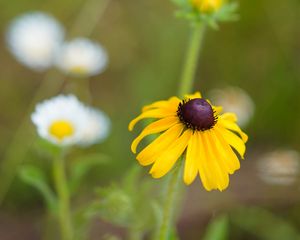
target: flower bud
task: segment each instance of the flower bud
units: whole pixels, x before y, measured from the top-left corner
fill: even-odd
[[[191,2],[193,6],[194,7],[198,10],[203,13],[209,13],[218,11],[222,6],[224,1],[222,0],[192,0]]]

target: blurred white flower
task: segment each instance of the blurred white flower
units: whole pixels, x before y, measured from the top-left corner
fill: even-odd
[[[97,109],[91,108],[86,108],[86,116],[87,126],[83,129],[82,136],[79,142],[79,145],[86,146],[101,142],[102,141],[108,136],[110,129],[110,121],[106,114],[101,111]]]
[[[71,145],[75,144],[79,142],[82,135],[83,130],[86,126],[86,108],[75,96],[71,95],[64,96],[63,94],[58,96],[44,101],[36,106],[35,112],[32,114],[31,118],[34,124],[36,125],[38,133],[41,137],[55,144],[64,146],[67,145]]]
[[[288,185],[293,184],[296,180],[299,173],[300,163],[300,157],[298,151],[288,150],[278,150],[276,151],[270,152],[266,154],[259,159],[257,163],[259,177],[265,182],[269,184],[280,185]]]
[[[7,43],[11,52],[21,63],[30,68],[39,71],[45,70],[54,64],[56,54],[64,39],[64,29],[56,19],[49,15],[42,12],[33,12],[31,13],[25,14],[18,17],[11,23],[8,29],[6,37]]]
[[[107,65],[108,59],[107,53],[101,45],[97,43],[93,42],[88,39],[84,38],[78,38],[64,44],[57,55],[57,60],[56,64],[61,70],[68,74],[76,76],[93,76],[103,72]]]
[[[74,145],[76,144],[86,146],[99,142],[108,136],[110,128],[110,122],[107,116],[103,112],[87,106],[82,103],[73,95],[60,95],[44,101],[36,106],[35,112],[31,116],[32,122],[36,125],[38,133],[41,137],[53,143],[61,146]]]
[[[222,106],[225,112],[232,112],[236,114],[238,118],[238,123],[242,126],[246,126],[249,121],[250,120],[254,113],[255,106],[253,101],[249,95],[243,90],[237,87],[226,87],[228,88],[220,89],[216,89],[212,91],[211,90],[210,97],[214,105],[218,105]]]

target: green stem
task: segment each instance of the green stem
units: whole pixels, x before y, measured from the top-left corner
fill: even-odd
[[[203,40],[205,29],[205,25],[194,25],[193,29],[189,44],[181,81],[179,89],[179,94],[182,98],[186,94],[188,94],[192,91],[193,83],[197,66],[200,51]],[[167,187],[167,191],[163,211],[163,218],[161,226],[159,230],[159,240],[169,240],[170,230],[172,225],[173,219],[173,214],[175,206],[176,200],[176,194],[178,190],[180,172],[183,164],[182,160],[179,165],[173,172],[170,177]]]
[[[177,190],[178,185],[179,183],[181,166],[177,166],[170,177],[168,184],[168,187],[166,195],[165,204],[164,202],[163,217],[162,222],[159,233],[159,240],[165,240],[169,239],[169,236],[173,218],[173,210],[175,206],[176,201],[175,201]],[[180,165],[182,165],[181,162]]]
[[[200,52],[203,40],[204,39],[205,27],[204,25],[195,25],[192,32],[186,55],[185,63],[179,88],[179,95],[182,96],[191,92],[197,67]]]
[[[71,218],[70,201],[69,191],[68,189],[65,166],[65,162],[63,157],[61,157],[53,160],[53,171],[55,186],[57,192],[58,198],[58,212],[59,220],[61,231],[61,240],[72,240],[73,238],[73,230]]]

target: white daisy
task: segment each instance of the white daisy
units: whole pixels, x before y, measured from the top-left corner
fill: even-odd
[[[30,68],[39,71],[45,70],[53,65],[56,53],[63,41],[64,35],[64,29],[56,19],[49,15],[42,12],[32,12],[16,18],[9,26],[6,37],[9,48],[12,53],[21,63]]]
[[[36,125],[38,133],[41,137],[55,144],[63,146],[77,144],[80,140],[84,131],[84,129],[88,124],[86,121],[86,108],[75,96],[71,95],[60,95],[58,96],[44,101],[36,106],[35,112],[32,114],[31,118],[34,124]]]
[[[86,111],[86,119],[87,123],[84,129],[83,130],[81,138],[78,145],[87,146],[103,141],[108,135],[110,130],[110,121],[106,114],[99,110],[87,106]]]
[[[300,168],[300,158],[299,153],[293,150],[279,150],[267,153],[260,158],[257,163],[259,177],[265,182],[269,184],[278,185],[288,185],[293,184],[296,180],[298,176]]]
[[[253,115],[254,113],[255,106],[253,101],[249,95],[242,89],[237,87],[228,87],[226,88],[213,90],[210,95],[212,100],[213,101],[215,105],[219,105],[222,106],[225,112],[232,112],[236,114],[238,119],[238,123],[242,126],[246,126]]]
[[[97,43],[93,42],[88,39],[84,38],[78,38],[64,44],[58,54],[57,59],[57,66],[63,71],[68,74],[76,76],[91,76],[96,75],[104,71],[107,65],[108,59],[107,53],[101,45]]]

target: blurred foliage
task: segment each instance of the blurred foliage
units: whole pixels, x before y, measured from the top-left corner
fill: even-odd
[[[107,221],[127,228],[129,232],[129,240],[133,234],[140,237],[133,239],[140,239],[145,233],[149,232],[153,233],[155,227],[161,220],[161,211],[159,201],[157,194],[153,194],[154,190],[153,182],[145,179],[141,179],[141,174],[140,170],[137,166],[133,166],[129,171],[119,185],[114,184],[108,187],[99,188],[97,191],[97,197],[95,202],[88,208],[86,213],[88,217],[97,216]]]
[[[300,239],[300,234],[297,228],[291,223],[286,219],[281,218],[264,209],[256,207],[251,207],[247,208],[245,207],[236,210],[231,213],[231,220],[233,224],[257,237],[258,239],[265,240],[278,240],[285,239],[289,240],[296,239]]]
[[[45,175],[42,170],[37,167],[28,165],[29,166],[23,165],[20,169],[20,176],[23,181],[37,189],[43,196],[48,206],[48,209],[55,212],[57,209],[57,202],[56,198],[54,194],[50,188]]]
[[[229,232],[229,221],[228,216],[224,215],[221,215],[214,219],[213,220],[208,226],[205,234],[203,240],[226,240],[230,238],[228,238]]]

